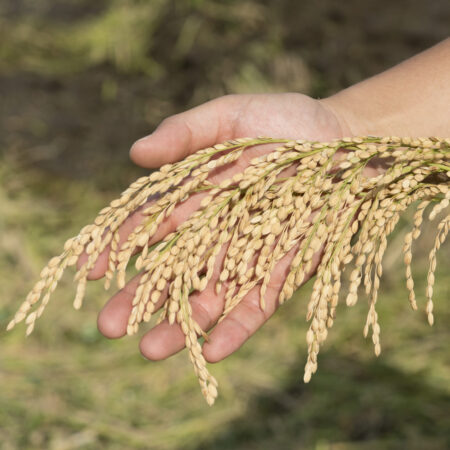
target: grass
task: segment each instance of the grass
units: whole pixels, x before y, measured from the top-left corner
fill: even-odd
[[[89,286],[87,302],[79,313],[71,309],[73,286],[67,276],[30,338],[24,338],[24,326],[6,335],[5,326],[49,257],[59,251],[62,243],[92,219],[100,208],[141,173],[126,165],[126,149],[134,139],[152,130],[163,117],[227,92],[299,90],[322,97],[380,71],[448,36],[449,3],[441,0],[431,4],[417,0],[406,10],[403,3],[372,1],[378,15],[362,1],[299,4],[293,0],[275,2],[237,1],[191,1],[175,9],[155,1],[155,11],[162,10],[156,30],[147,34],[153,49],[140,45],[141,58],[157,61],[165,71],[148,78],[146,61],[135,60],[132,73],[115,60],[94,34],[123,2],[75,0],[5,0],[0,7],[1,64],[0,163],[0,449],[188,449],[265,448],[334,450],[375,449],[444,449],[450,447],[448,322],[450,313],[448,242],[439,255],[435,302],[436,324],[430,330],[423,310],[414,314],[409,308],[400,253],[404,231],[392,237],[386,260],[379,306],[383,350],[380,359],[374,357],[371,342],[361,338],[367,308],[362,302],[352,309],[342,308],[320,356],[320,369],[307,387],[301,381],[306,353],[304,316],[310,285],[303,288],[238,353],[210,369],[221,382],[220,396],[213,409],[206,407],[184,353],[161,363],[146,362],[137,352],[138,337],[107,342],[96,330],[96,313],[107,298],[100,285]],[[425,290],[426,255],[432,239],[425,230],[418,246],[416,265],[418,293]],[[95,64],[92,51],[76,52],[75,44],[104,51]],[[123,39],[113,37],[118,49],[129,41],[129,29],[118,28]],[[24,158],[28,165],[18,167],[5,159],[12,155]],[[59,38],[74,35],[67,30],[76,30],[83,42]],[[184,23],[183,39],[177,39]]]
[[[304,316],[310,285],[304,287],[238,353],[210,369],[221,382],[221,394],[213,409],[205,406],[189,363],[183,353],[161,363],[146,362],[138,353],[136,337],[111,342],[101,337],[96,328],[96,313],[107,298],[100,284],[89,286],[87,301],[80,312],[71,309],[73,289],[67,276],[30,338],[25,339],[23,327],[7,335],[4,330],[11,313],[22,299],[47,257],[57,251],[65,238],[71,235],[117,192],[100,191],[88,183],[47,178],[31,170],[21,185],[3,160],[0,279],[2,294],[0,317],[2,350],[0,364],[0,440],[3,449],[26,448],[82,449],[115,448],[187,449],[270,448],[352,449],[357,448],[446,448],[450,442],[448,414],[450,403],[450,386],[447,322],[450,317],[448,255],[444,247],[439,258],[435,301],[436,323],[431,330],[426,322],[423,296],[419,313],[412,312],[407,301],[400,251],[403,233],[393,236],[387,256],[379,304],[383,351],[379,359],[374,357],[371,342],[361,337],[367,307],[361,303],[351,309],[343,307],[320,356],[320,369],[308,386],[302,383],[302,369],[306,355]],[[432,239],[430,228],[425,228],[415,266],[419,293],[425,290],[426,250]],[[79,199],[90,198],[88,205]]]

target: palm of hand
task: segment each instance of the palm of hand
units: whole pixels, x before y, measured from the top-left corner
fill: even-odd
[[[131,155],[134,161],[145,167],[156,167],[167,162],[174,162],[199,149],[233,138],[262,135],[284,138],[300,138],[314,140],[325,140],[342,137],[342,131],[336,116],[319,102],[299,94],[275,94],[277,95],[239,96],[223,97],[168,119],[162,123],[155,133],[137,142],[132,148]],[[273,270],[265,298],[266,306],[264,311],[260,308],[258,286],[251,290],[246,296],[211,333],[209,341],[204,344],[203,350],[205,358],[211,362],[219,361],[238,349],[276,310],[278,294],[285,279],[294,251],[280,260]],[[112,297],[99,314],[98,324],[100,330],[106,337],[115,338],[125,335],[131,304],[140,275],[138,275]],[[147,332],[141,340],[140,347],[143,356],[153,360],[163,359],[184,348],[184,336],[178,325],[164,321]],[[204,330],[210,330],[217,322],[224,308],[224,292],[217,294],[213,291],[221,268],[218,263],[212,279],[204,291],[193,293],[190,298],[194,317]],[[184,221],[198,207],[204,194],[196,194],[185,202],[177,206],[171,216],[164,221],[152,241],[158,241]],[[212,174],[211,179],[215,182],[228,178],[245,167],[250,159],[262,152],[268,152],[267,148],[254,148],[246,151],[240,159],[219,173]],[[121,228],[121,241],[125,240],[128,235],[143,218],[136,212]],[[106,270],[107,251],[101,257],[90,275],[91,279],[101,278]],[[315,264],[319,261],[316,255]]]

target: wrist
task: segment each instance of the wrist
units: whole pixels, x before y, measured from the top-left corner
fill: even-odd
[[[334,94],[333,96],[326,98],[322,99],[318,99],[319,104],[329,113],[334,117],[338,124],[340,128],[341,132],[341,137],[355,136],[355,130],[360,128],[354,124],[349,112],[340,101]]]
[[[352,108],[340,101],[342,100],[335,95],[328,98],[318,100],[322,107],[334,116],[340,127],[341,131],[341,137],[362,136],[372,135],[373,136],[380,135],[378,136],[386,135],[386,133],[375,133],[367,131],[368,129],[365,125],[363,120],[351,114]],[[370,177],[374,177],[379,175],[385,171],[384,163],[377,159],[370,162],[363,170],[365,176]]]
[[[373,93],[364,86],[359,84],[342,91],[327,98],[320,100],[323,106],[332,111],[338,121],[345,136],[366,136],[409,135],[410,132],[403,122],[404,113],[400,105],[387,102],[381,92],[377,92]]]

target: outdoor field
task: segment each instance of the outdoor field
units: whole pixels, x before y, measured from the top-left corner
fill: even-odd
[[[73,310],[73,271],[66,274],[31,336],[26,337],[23,323],[7,334],[6,326],[50,257],[60,253],[63,243],[96,217],[97,212],[146,171],[133,165],[127,156],[133,141],[149,133],[166,117],[227,93],[301,92],[321,98],[379,72],[446,38],[450,21],[449,1],[367,1],[327,2],[207,0],[172,1],[0,0],[0,449],[243,449],[313,449],[317,450],[440,449],[450,448],[450,332],[450,248],[448,240],[438,254],[434,300],[435,326],[429,327],[425,314],[425,293],[429,251],[435,238],[436,222],[424,224],[421,238],[414,245],[413,267],[419,310],[414,312],[409,305],[402,251],[404,235],[413,226],[408,212],[389,240],[378,303],[382,353],[376,358],[371,340],[362,337],[368,307],[364,295],[352,309],[341,302],[334,325],[319,355],[319,368],[309,384],[302,383],[307,351],[305,314],[312,283],[305,284],[240,350],[220,363],[208,365],[221,387],[214,407],[207,407],[185,351],[160,363],[145,360],[138,351],[139,335],[109,341],[96,330],[97,313],[110,296],[98,281],[90,283],[82,310]]]

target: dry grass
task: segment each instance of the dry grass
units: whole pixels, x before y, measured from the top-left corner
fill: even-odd
[[[67,241],[62,254],[52,259],[41,273],[41,277],[7,328],[25,319],[28,334],[32,332],[36,320],[42,313],[66,268],[76,264],[82,254],[87,253],[87,261],[76,271],[77,289],[74,306],[81,307],[89,273],[102,253],[110,247],[105,284],[107,289],[116,274],[119,288],[125,285],[127,267],[133,254],[140,253],[134,266],[142,273],[135,295],[127,329],[128,334],[136,333],[140,323],[149,321],[155,311],[162,307],[160,319],[179,324],[186,338],[186,346],[208,405],[217,397],[217,383],[206,367],[197,336],[208,337],[192,316],[189,295],[213,283],[218,294],[225,288],[225,304],[221,321],[257,285],[260,289],[260,306],[264,310],[268,286],[277,263],[288,254],[293,255],[285,279],[279,286],[278,303],[284,303],[315,269],[317,273],[307,311],[310,327],[307,333],[308,356],[304,378],[307,383],[317,368],[317,354],[333,323],[341,289],[342,274],[347,265],[352,265],[346,302],[349,307],[357,302],[359,285],[363,285],[369,299],[369,311],[364,331],[366,337],[371,329],[376,355],[380,353],[380,329],[376,307],[387,237],[394,229],[401,215],[412,203],[420,201],[414,220],[413,232],[406,236],[404,249],[408,289],[412,306],[416,307],[411,268],[411,242],[418,237],[424,211],[429,203],[435,203],[429,216],[431,220],[449,206],[450,140],[430,139],[355,137],[326,143],[263,138],[242,138],[202,150],[179,162],[137,180],[116,200],[102,210],[92,224],[83,228],[77,236]],[[204,193],[201,207],[174,231],[157,240],[157,231],[162,221],[171,215],[175,207],[200,192]],[[450,218],[447,214],[438,225],[438,232],[430,257],[426,308],[429,324],[433,323],[433,290],[436,253],[448,233]],[[265,144],[283,144],[251,160],[243,172],[216,183],[216,172],[234,163],[249,148]],[[120,246],[119,233],[121,225],[139,208],[146,218]],[[218,259],[223,246],[227,246],[224,260]],[[321,262],[314,264],[319,253]]]
[[[384,271],[377,308],[383,334],[383,358],[375,358],[370,350],[370,343],[360,338],[366,310],[365,301],[349,309],[343,301],[338,308],[339,317],[321,351],[320,368],[307,386],[300,381],[307,348],[304,336],[308,328],[303,316],[313,283],[306,284],[234,355],[211,367],[220,383],[220,395],[212,409],[206,408],[184,351],[158,364],[143,360],[136,348],[138,340],[149,328],[141,325],[138,336],[114,340],[104,339],[96,329],[96,313],[109,296],[100,283],[88,283],[86,303],[75,315],[70,310],[72,274],[69,269],[31,336],[25,340],[20,331],[5,333],[6,324],[47,258],[58,252],[62,242],[91,220],[108,200],[119,195],[119,189],[104,191],[95,184],[29,172],[19,179],[25,170],[9,167],[2,177],[0,192],[2,199],[0,274],[2,293],[0,339],[2,343],[0,364],[0,439],[5,449],[27,448],[140,449],[212,449],[335,448],[395,448],[399,447],[440,449],[448,447],[448,422],[444,419],[449,406],[448,339],[449,252],[446,245],[439,251],[434,296],[436,321],[430,333],[423,310],[429,248],[433,245],[435,223],[424,220],[421,238],[414,242],[414,274],[419,312],[410,313],[402,265],[401,244],[413,221],[412,208],[404,214],[390,239],[383,265]],[[79,202],[88,196],[89,202]]]

